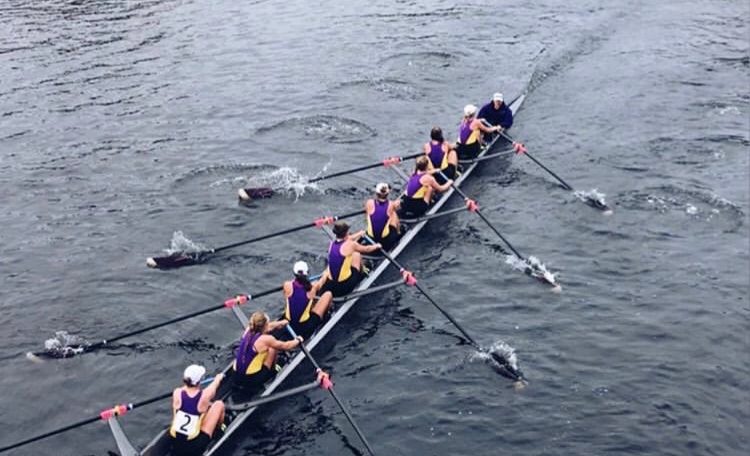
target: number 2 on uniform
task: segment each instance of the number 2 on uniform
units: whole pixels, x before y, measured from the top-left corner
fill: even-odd
[[[181,425],[179,429],[186,433],[190,432],[189,431],[187,428],[191,421],[191,416],[187,414],[182,415],[186,418],[186,421]]]

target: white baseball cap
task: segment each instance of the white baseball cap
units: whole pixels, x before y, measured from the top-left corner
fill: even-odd
[[[381,182],[377,184],[375,188],[375,192],[380,195],[385,195],[389,193],[390,193],[390,188],[389,184],[384,182]]]
[[[205,367],[196,364],[192,364],[186,368],[183,375],[183,379],[193,386],[197,386],[200,382],[206,372]]]
[[[464,115],[468,117],[469,116],[471,116],[475,114],[477,110],[476,106],[472,104],[469,104],[464,107]]]
[[[493,101],[500,101],[500,102],[504,101],[503,94],[499,92],[495,92],[492,98]]]
[[[301,274],[307,276],[309,272],[309,268],[307,263],[303,261],[298,261],[294,264],[293,269],[293,273],[296,274]]]

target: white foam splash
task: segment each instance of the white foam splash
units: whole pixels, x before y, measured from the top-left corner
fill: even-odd
[[[603,206],[607,205],[605,200],[606,194],[598,191],[599,190],[595,188],[588,191],[574,191],[574,195],[584,202],[593,201]]]
[[[497,353],[503,358],[514,372],[519,372],[517,354],[516,356],[515,348],[501,340],[496,342],[486,350],[476,351],[470,356],[470,361],[478,360],[485,361],[492,359],[492,353]]]
[[[549,271],[543,263],[535,256],[529,256],[525,261],[513,255],[506,255],[506,264],[510,265],[515,269],[525,273],[528,272],[534,277],[543,279],[551,284],[557,285],[555,274]]]
[[[258,187],[269,187],[276,191],[295,196],[296,201],[308,191],[314,191],[322,193],[322,191],[317,184],[308,182],[311,178],[306,176],[294,168],[288,167],[282,167],[268,173],[251,177],[246,179],[247,186]],[[330,163],[329,161],[324,167],[321,173],[325,171]]]
[[[46,340],[44,344],[46,351],[56,353],[63,356],[68,356],[78,354],[84,351],[84,346],[87,342],[82,338],[70,334],[65,331],[57,331],[54,337]]]
[[[180,252],[196,252],[208,250],[207,247],[191,240],[181,231],[175,231],[170,242],[170,247],[165,251],[169,254]]]

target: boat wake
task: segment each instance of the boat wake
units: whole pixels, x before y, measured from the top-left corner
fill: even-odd
[[[554,274],[547,269],[544,263],[534,256],[530,256],[525,260],[519,258],[514,255],[506,255],[506,264],[510,265],[515,269],[523,272],[533,277],[548,283],[556,287],[560,287]]]
[[[362,142],[377,135],[377,133],[373,128],[358,120],[332,115],[316,115],[305,117],[287,119],[272,125],[261,127],[256,130],[256,135],[265,135],[278,133],[283,130],[285,135],[287,131],[300,131],[304,133],[305,137],[333,143],[348,144]]]

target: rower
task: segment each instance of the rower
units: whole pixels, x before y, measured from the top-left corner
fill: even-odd
[[[209,444],[216,428],[219,424],[223,424],[225,407],[222,400],[213,401],[220,383],[224,377],[223,373],[218,373],[208,387],[201,389],[200,384],[206,372],[205,367],[193,364],[186,368],[183,375],[183,385],[173,391],[172,398],[173,419],[169,431],[172,438],[172,447],[171,454],[180,455],[201,455]]]
[[[281,342],[270,333],[287,325],[287,320],[269,321],[268,315],[260,311],[256,311],[250,318],[247,328],[243,334],[238,347],[233,365],[234,384],[245,393],[252,394],[260,390],[267,381],[274,377],[276,372],[274,368],[278,351],[288,351],[297,347],[304,339],[300,336],[293,340]]]
[[[294,279],[283,283],[283,293],[286,301],[285,310],[285,318],[291,326],[295,333],[307,339],[311,336],[320,325],[325,317],[331,304],[333,296],[330,291],[323,293],[318,299],[317,295],[320,289],[320,280],[312,284],[309,279],[309,267],[305,261],[297,261],[293,267]]]
[[[490,101],[481,108],[477,116],[480,120],[484,120],[488,124],[494,126],[500,126],[502,131],[511,128],[513,121],[513,112],[504,102],[504,98],[502,93],[496,92]],[[490,135],[485,135],[485,139],[486,141]]]
[[[343,221],[339,221],[334,224],[333,231],[335,238],[329,245],[328,256],[328,266],[321,278],[321,288],[323,292],[330,291],[334,297],[340,297],[349,294],[363,278],[361,253],[373,253],[383,246],[379,243],[370,246],[363,245],[358,242],[366,232],[362,230],[353,234],[349,235],[349,225]]]
[[[439,184],[444,184],[446,180],[443,176],[444,175],[449,179],[456,179],[458,162],[458,157],[455,151],[449,142],[445,141],[441,127],[433,127],[430,134],[431,140],[424,144],[423,148],[426,155],[430,161],[430,169],[436,169],[442,171],[443,175],[436,173],[435,178]]]
[[[394,247],[400,237],[400,221],[397,212],[400,206],[400,200],[388,200],[391,189],[387,183],[381,182],[376,185],[374,198],[368,199],[365,204],[367,227],[367,235],[372,239],[382,244],[384,249],[389,251]]]
[[[421,156],[416,159],[415,170],[407,182],[405,192],[402,198],[402,202],[400,216],[418,217],[424,215],[427,211],[432,203],[433,196],[434,192],[443,192],[450,188],[453,183],[452,178],[440,185],[428,170],[429,164],[429,159],[425,156]]]
[[[480,120],[476,118],[477,108],[474,104],[469,104],[464,107],[464,116],[459,127],[458,139],[455,146],[459,160],[473,159],[477,157],[481,148],[481,133],[492,133],[500,131],[502,127],[498,126],[490,127],[485,126]]]

